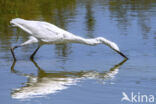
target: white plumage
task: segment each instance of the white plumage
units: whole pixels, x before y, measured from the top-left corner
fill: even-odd
[[[124,54],[120,52],[119,48],[115,43],[108,40],[102,37],[99,37],[91,39],[86,39],[79,36],[77,36],[56,26],[52,24],[46,22],[40,21],[36,21],[26,20],[18,18],[14,18],[16,19],[12,19],[10,22],[12,25],[18,27],[22,29],[30,35],[28,40],[25,42],[12,48],[11,49],[11,50],[14,60],[16,60],[14,52],[14,49],[18,47],[30,44],[37,43],[40,45],[38,47],[31,56],[32,59],[40,47],[41,45],[46,44],[52,44],[69,43],[79,43],[83,44],[90,45],[104,44],[108,46],[125,58],[128,59]]]

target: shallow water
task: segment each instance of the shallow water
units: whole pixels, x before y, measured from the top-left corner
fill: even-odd
[[[2,104],[53,104],[111,104],[118,104],[122,103],[127,104],[131,103],[127,101],[120,102],[123,96],[121,92],[125,92],[129,97],[132,92],[137,95],[152,95],[156,96],[156,75],[155,77],[156,69],[156,23],[156,0],[141,0],[137,1],[127,0],[63,0],[54,1],[56,0],[31,0],[21,1],[17,0],[13,1],[9,0],[0,1],[0,77],[1,81],[0,92],[0,100]],[[87,38],[92,38],[102,36],[113,41],[119,45],[121,51],[126,54],[129,60],[125,60],[119,55],[104,45],[90,46],[78,44],[43,45],[33,60],[28,58],[38,45],[30,45],[15,50],[17,61],[14,63],[9,48],[13,46],[21,43],[27,40],[27,34],[20,29],[12,27],[9,23],[10,19],[19,17],[26,19],[47,21],[78,35]],[[145,101],[141,103],[146,103]]]

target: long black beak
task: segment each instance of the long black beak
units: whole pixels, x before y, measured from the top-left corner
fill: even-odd
[[[126,59],[128,60],[128,56],[127,58],[122,52],[118,51],[115,51],[118,53]]]

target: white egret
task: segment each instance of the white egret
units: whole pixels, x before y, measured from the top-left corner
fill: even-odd
[[[56,26],[47,22],[39,21],[26,20],[19,18],[14,18],[16,19],[12,19],[10,22],[12,25],[18,27],[22,29],[30,35],[28,40],[25,42],[19,45],[17,45],[11,48],[11,52],[13,56],[14,60],[16,60],[15,54],[14,53],[14,49],[19,47],[24,46],[29,44],[38,43],[38,47],[33,53],[30,58],[34,59],[33,58],[34,56],[40,47],[41,45],[46,44],[52,44],[69,43],[77,43],[89,45],[105,44],[106,45],[112,49],[125,58],[128,59],[119,49],[119,47],[114,42],[110,41],[105,38],[101,37],[99,37],[92,39],[86,39],[79,36],[77,36]]]

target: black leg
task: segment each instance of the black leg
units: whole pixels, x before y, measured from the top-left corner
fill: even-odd
[[[16,58],[14,53],[14,49],[20,47],[18,44],[17,46],[16,46],[12,48],[10,48],[12,55],[14,59],[15,62],[16,60]]]
[[[39,45],[38,48],[34,51],[30,57],[30,59],[33,59],[35,54],[36,54],[40,47]]]

